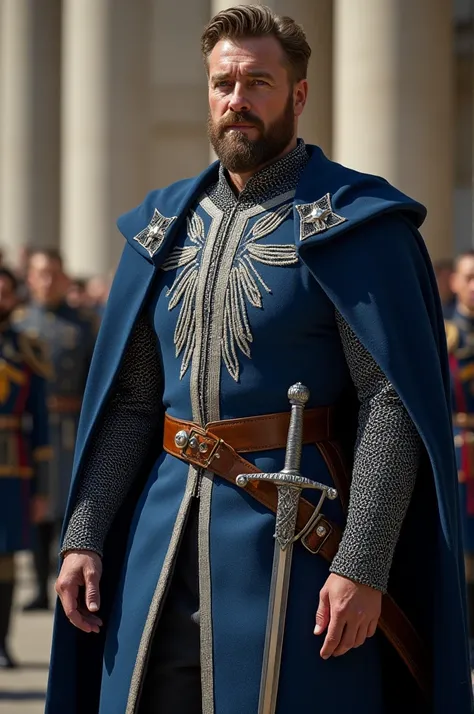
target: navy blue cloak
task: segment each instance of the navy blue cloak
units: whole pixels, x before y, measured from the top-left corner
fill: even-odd
[[[317,147],[308,147],[311,157],[293,199],[294,206],[313,202],[330,193],[333,210],[346,221],[301,241],[298,210],[293,209],[292,237],[302,264],[327,302],[340,312],[396,388],[422,438],[425,450],[413,499],[398,543],[390,579],[390,590],[414,624],[430,650],[433,684],[431,705],[418,704],[416,688],[384,642],[363,645],[364,654],[349,653],[327,668],[326,682],[320,681],[320,697],[313,700],[314,711],[338,705],[357,714],[410,711],[471,713],[471,690],[465,617],[464,582],[457,495],[457,478],[450,417],[449,374],[442,313],[430,260],[418,229],[425,216],[424,208],[377,177],[360,174],[328,160]],[[137,653],[134,619],[146,592],[152,592],[166,556],[160,541],[152,551],[145,542],[156,519],[168,524],[167,539],[174,521],[182,517],[179,502],[185,490],[183,479],[179,499],[170,497],[170,490],[154,492],[156,479],[166,484],[166,457],[154,455],[117,517],[105,546],[101,613],[107,625],[99,636],[78,632],[57,608],[46,714],[115,714],[120,711],[137,712],[137,686],[132,674]],[[213,554],[212,613],[214,659],[203,663],[205,675],[212,683],[212,693],[204,711],[219,714],[256,711],[266,602],[260,591],[251,609],[242,595],[250,577],[258,581],[259,557],[271,560],[272,515],[248,502],[246,494],[230,488],[215,488],[212,496],[213,520],[207,534]],[[144,203],[119,220],[119,227],[127,240],[95,350],[79,428],[73,480],[65,526],[71,514],[90,440],[99,423],[137,316],[153,299],[159,270],[176,242],[185,239],[185,218],[207,186],[217,180],[216,163],[196,178],[150,193]],[[285,647],[303,656],[284,656],[279,712],[312,711],[303,687],[316,676],[318,644],[311,635],[301,645],[292,633],[305,607],[312,619],[317,606],[317,592],[303,608],[296,594],[308,586],[319,587],[324,581],[322,559],[296,550]],[[280,361],[277,352],[266,352],[273,380],[281,383],[282,403],[263,404],[258,394],[240,407],[242,413],[224,413],[223,418],[283,410],[290,375],[297,379],[311,367],[316,376],[324,368],[324,356],[313,355],[306,366],[307,352],[292,353],[290,344]],[[255,549],[242,530],[238,533],[243,557],[234,558],[231,571],[218,568],[229,556],[228,543],[234,537],[224,513],[231,513],[250,530],[263,522],[269,543]],[[136,238],[150,223],[157,209],[165,217],[173,217],[156,252],[152,256]],[[392,688],[381,706],[376,674],[379,658],[391,659]],[[240,635],[230,624],[228,610],[237,626],[246,631],[249,648],[243,639],[231,652],[227,643]],[[263,462],[264,470],[283,464],[281,452],[272,463]],[[176,416],[191,418],[185,407]],[[375,677],[364,678],[365,668]]]

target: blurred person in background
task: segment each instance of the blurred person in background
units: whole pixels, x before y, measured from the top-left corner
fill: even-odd
[[[451,317],[455,307],[456,302],[456,298],[453,292],[452,287],[451,280],[453,272],[453,261],[449,259],[436,261],[434,264],[435,273],[443,310],[443,315],[445,319],[449,319]]]
[[[17,279],[7,270],[0,267],[0,668],[11,668],[15,664],[10,654],[7,641],[12,605],[14,586],[14,553],[31,547],[31,521],[37,521],[43,517],[47,507],[48,479],[49,464],[52,456],[48,433],[48,419],[46,399],[46,379],[52,375],[44,350],[38,341],[18,331],[11,323],[11,314],[17,303]]]
[[[94,276],[87,281],[86,285],[87,303],[90,308],[95,311],[100,319],[104,316],[103,315],[109,295],[111,284],[111,279],[106,276]]]
[[[51,546],[60,529],[65,507],[71,474],[78,419],[85,384],[94,344],[97,326],[92,322],[88,313],[68,305],[66,300],[69,281],[64,272],[60,254],[54,250],[36,250],[31,253],[27,273],[27,282],[31,299],[29,303],[16,312],[15,323],[20,330],[44,341],[50,353],[53,369],[52,379],[48,383],[48,402],[50,433],[54,456],[51,466],[49,490],[49,508],[42,521],[37,526],[37,536],[35,540],[34,559],[38,590],[32,602],[25,606],[26,611],[49,608],[48,579],[50,570]]]
[[[69,286],[67,290],[66,299],[67,304],[74,309],[83,308],[87,305],[86,281],[82,279],[71,279],[69,282]]]
[[[450,320],[445,321],[452,383],[454,436],[457,460],[461,515],[463,531],[468,602],[469,633],[471,644],[471,666],[474,666],[474,250],[458,255],[454,263],[450,284],[455,303]]]

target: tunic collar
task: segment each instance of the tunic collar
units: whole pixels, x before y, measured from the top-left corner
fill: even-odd
[[[215,204],[224,209],[238,206],[247,207],[251,205],[261,204],[287,192],[295,190],[301,175],[309,159],[309,155],[303,140],[299,139],[296,147],[289,153],[255,173],[249,180],[241,193],[236,195],[230,184],[227,170],[220,163],[219,170],[219,181],[209,189],[208,194]]]

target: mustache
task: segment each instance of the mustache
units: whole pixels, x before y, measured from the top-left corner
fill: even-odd
[[[219,125],[219,130],[224,130],[226,127],[239,124],[251,124],[257,128],[263,130],[263,124],[259,118],[249,112],[245,113],[230,111],[224,118],[220,120]]]

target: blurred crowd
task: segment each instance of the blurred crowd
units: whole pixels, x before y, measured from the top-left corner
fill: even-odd
[[[24,609],[28,612],[50,609],[50,576],[56,571],[59,536],[67,500],[80,409],[96,336],[108,297],[112,276],[93,275],[86,279],[73,278],[66,273],[60,253],[56,250],[24,249],[16,269],[9,269],[0,250],[0,669],[15,667],[15,660],[8,643],[15,579],[15,553],[22,550],[32,550],[37,592]]]

